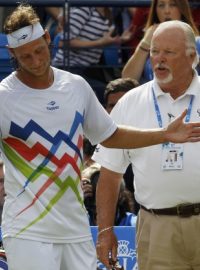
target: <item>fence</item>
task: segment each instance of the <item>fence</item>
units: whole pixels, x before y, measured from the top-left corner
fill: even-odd
[[[26,0],[26,3],[28,3],[35,6],[62,6],[66,5],[73,6],[101,6],[120,7],[145,7],[150,6],[151,2],[151,0],[104,0]],[[0,0],[0,6],[15,6],[19,4],[20,3],[24,3],[24,1],[22,0],[17,0],[19,1],[13,0]],[[191,7],[200,7],[200,3],[199,1],[195,1],[190,3]]]

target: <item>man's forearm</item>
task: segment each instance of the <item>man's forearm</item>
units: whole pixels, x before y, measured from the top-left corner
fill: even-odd
[[[121,179],[122,178],[121,174],[116,173],[108,170],[104,168],[101,168],[101,171],[97,186],[96,198],[97,206],[97,222],[99,227],[99,231],[100,231],[105,228],[107,228],[111,226],[114,226],[115,215],[116,211],[116,206],[117,204],[119,191]]]
[[[110,138],[101,143],[103,146],[111,148],[118,148],[127,149],[144,147],[152,145],[159,144],[166,142],[166,131],[163,129],[154,129],[148,130],[142,129],[144,130],[128,127],[124,127],[120,126]]]

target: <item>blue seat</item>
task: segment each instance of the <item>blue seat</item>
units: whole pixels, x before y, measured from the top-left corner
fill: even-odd
[[[120,57],[119,53],[120,47],[117,45],[109,45],[111,46],[106,46],[103,50],[104,62],[105,60],[105,65],[110,66],[114,66],[116,67],[120,65]]]
[[[11,63],[11,58],[7,48],[6,49],[7,42],[7,38],[5,34],[1,33],[0,34],[0,81],[11,73],[13,70]]]

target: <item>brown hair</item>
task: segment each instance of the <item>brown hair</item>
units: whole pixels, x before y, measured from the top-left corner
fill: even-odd
[[[7,34],[11,33],[19,29],[29,25],[32,25],[40,21],[40,20],[33,8],[29,5],[25,5],[21,4],[6,18],[4,25],[4,32]]]
[[[112,94],[119,92],[127,92],[132,89],[138,86],[139,86],[139,84],[137,80],[130,78],[119,78],[114,80],[113,80],[108,83],[105,89],[104,97],[105,105],[107,104],[109,95]]]
[[[181,20],[186,23],[188,23],[192,28],[196,36],[199,35],[199,32],[194,22],[189,4],[188,0],[174,0],[181,14]],[[145,28],[146,29],[147,29],[152,25],[160,22],[157,15],[156,9],[158,1],[159,0],[152,0],[150,9],[149,14]]]

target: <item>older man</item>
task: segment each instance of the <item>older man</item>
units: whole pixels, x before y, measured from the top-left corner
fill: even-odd
[[[137,244],[138,264],[140,270],[195,270],[200,269],[200,178],[199,162],[200,143],[194,144],[189,143],[181,144],[169,143],[132,150],[110,150],[100,146],[93,158],[102,165],[101,174],[98,185],[97,194],[97,207],[99,231],[97,248],[98,258],[109,268],[109,255],[116,261],[117,251],[117,242],[113,230],[113,223],[115,210],[121,178],[128,164],[132,162],[135,178],[135,196],[141,207],[138,218],[136,240]],[[200,121],[200,80],[194,69],[198,61],[195,46],[195,39],[192,29],[188,24],[178,21],[169,21],[159,25],[153,36],[150,53],[155,77],[153,81],[143,85],[126,94],[118,103],[111,113],[113,119],[119,124],[135,126],[139,128],[147,127],[149,128],[164,127],[184,109],[188,108],[185,122]]]

